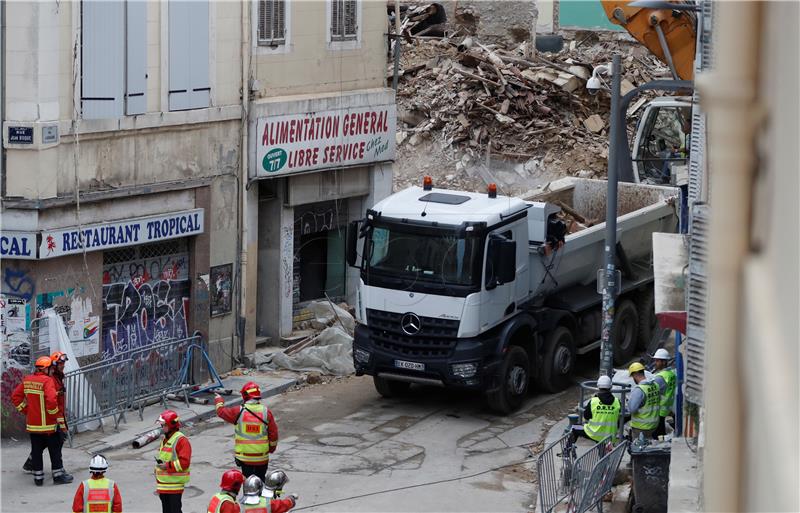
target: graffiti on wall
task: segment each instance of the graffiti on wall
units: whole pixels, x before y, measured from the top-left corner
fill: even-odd
[[[188,253],[174,255],[160,256],[104,265],[103,286],[102,340],[104,359],[112,357],[117,353],[176,338],[188,337],[188,324],[190,295],[189,264]]]
[[[0,411],[0,427],[4,436],[22,436],[25,432],[25,425],[24,418],[18,414],[10,399],[13,389],[19,384],[29,368],[31,363],[31,354],[30,333],[27,329],[29,322],[27,312],[27,301],[19,297],[7,296],[0,293],[0,348],[2,352],[2,380],[0,384],[2,397],[2,407]]]

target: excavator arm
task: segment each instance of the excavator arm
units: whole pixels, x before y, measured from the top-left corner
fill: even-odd
[[[622,26],[637,40],[648,48],[650,52],[668,65],[677,79],[693,80],[697,20],[694,12],[686,11],[633,7],[629,5],[633,1],[600,0],[608,18],[612,23]]]

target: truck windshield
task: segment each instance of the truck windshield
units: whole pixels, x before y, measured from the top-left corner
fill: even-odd
[[[367,270],[396,277],[429,282],[437,282],[447,285],[475,285],[480,277],[480,265],[476,267],[475,263],[480,259],[480,239],[476,237],[461,238],[450,232],[434,233],[414,233],[393,227],[375,226],[369,232],[367,244],[368,252],[365,261]]]

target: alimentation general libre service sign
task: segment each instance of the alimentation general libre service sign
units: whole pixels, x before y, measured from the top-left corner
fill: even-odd
[[[395,156],[396,111],[393,105],[386,105],[294,114],[259,118],[257,122],[257,175],[262,176],[274,176],[312,170],[345,167],[393,160]]]

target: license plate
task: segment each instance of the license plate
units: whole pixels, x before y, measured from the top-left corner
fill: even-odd
[[[425,371],[425,365],[421,363],[412,362],[399,360],[395,360],[394,363],[395,367],[420,371]]]

